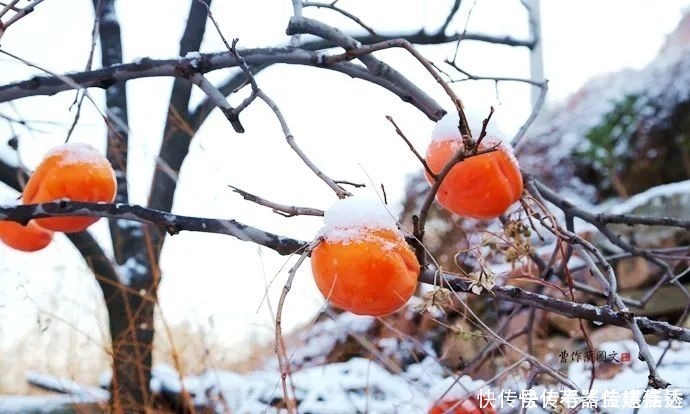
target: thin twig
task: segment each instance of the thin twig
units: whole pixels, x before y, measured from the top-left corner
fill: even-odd
[[[14,6],[19,0],[14,0],[10,3],[0,2],[0,6],[3,6],[3,8],[0,12],[0,17],[2,17],[7,11],[11,10],[17,12],[21,10],[21,9]]]
[[[459,9],[461,4],[461,0],[455,0],[452,6],[450,11],[447,16],[446,19],[442,25],[439,29],[437,33],[440,35],[444,35],[447,28]]]
[[[611,266],[596,247],[573,233],[561,228],[553,221],[553,228],[543,222],[543,218],[538,218],[545,228],[556,233],[560,237],[565,237],[567,242],[577,248],[583,249],[583,259],[590,261],[590,269],[593,275],[598,276],[608,290],[609,296],[609,306],[617,306],[621,315],[625,318],[627,327],[632,331],[633,337],[638,346],[640,354],[639,358],[646,363],[649,371],[649,386],[657,389],[669,387],[670,383],[662,378],[658,372],[657,367],[647,343],[636,321],[637,317],[629,310],[618,294],[617,282],[616,277]],[[562,200],[545,186],[538,184],[537,180],[529,179],[527,185],[534,197],[541,197],[541,193],[549,194],[549,201],[558,202]],[[589,256],[589,254],[593,255],[605,270],[606,276],[602,275],[597,267]],[[574,211],[578,208],[566,208],[569,213],[575,215]],[[598,228],[603,232],[609,231],[604,226]],[[628,251],[633,247],[626,245]],[[597,222],[591,224],[597,225]]]
[[[436,180],[437,175],[433,172],[424,158],[419,153],[414,147],[410,141],[405,135],[399,127],[392,117],[387,115],[386,118],[394,127],[397,133],[405,142],[413,153],[423,166],[427,174]]]
[[[26,65],[37,69],[47,73],[66,85],[67,85],[74,89],[83,89],[86,97],[93,105],[96,110],[110,128],[110,121],[106,115],[104,114],[85,88],[82,88],[82,86],[75,82],[69,77],[64,75],[59,75],[13,54],[2,49],[0,49],[0,53],[4,54],[13,58],[21,62]],[[120,119],[115,117],[114,119],[117,123]]]
[[[542,84],[540,94],[527,120],[523,124],[513,139],[512,138],[511,144],[515,149],[515,154],[519,154],[521,148],[520,144],[526,133],[529,128],[535,120],[539,114],[545,102],[546,95],[548,91],[548,80],[545,80]]]
[[[366,187],[366,184],[361,183],[357,183],[345,180],[334,180],[334,182],[338,184],[347,185],[351,186],[355,188],[362,188]]]
[[[331,9],[339,13],[353,21],[359,25],[371,34],[375,36],[377,35],[373,28],[363,22],[360,18],[353,14],[337,6],[333,3],[326,3],[318,2],[307,1],[303,2],[303,8],[311,7]]]
[[[2,18],[5,14],[11,10],[17,12],[5,22],[0,22],[0,39],[6,31],[8,27],[15,23],[30,13],[34,11],[35,7],[45,0],[35,0],[26,6],[18,10],[15,6],[18,2],[18,0],[14,0],[0,10],[0,18]]]
[[[294,265],[289,271],[287,280],[284,286],[277,306],[275,322],[275,349],[278,359],[281,376],[281,383],[284,397],[289,413],[296,413],[296,404],[293,394],[292,398],[288,393],[287,384],[287,377],[289,374],[289,363],[282,335],[282,313],[286,298],[290,290],[297,271],[304,261],[311,253],[312,250],[322,241],[319,237],[308,244]]]
[[[291,217],[303,215],[314,216],[324,216],[324,211],[315,208],[292,206],[276,203],[265,199],[233,186],[229,185],[229,187],[239,194],[246,200],[272,209],[272,211],[285,217]]]
[[[536,87],[542,87],[544,84],[544,82],[536,81],[531,79],[525,78],[511,77],[489,76],[484,76],[474,75],[463,69],[458,66],[452,61],[447,59],[443,61],[465,76],[467,77],[462,79],[451,80],[450,83],[454,83],[472,80],[485,80],[499,82],[503,81],[508,82],[516,82],[529,84]]]
[[[324,63],[331,65],[339,62],[351,60],[364,55],[368,55],[374,52],[391,48],[403,48],[419,61],[432,76],[441,86],[453,103],[461,120],[460,131],[463,138],[472,139],[471,132],[464,110],[462,101],[446,81],[443,80],[439,73],[430,62],[417,51],[411,43],[404,39],[394,39],[396,40],[385,41],[348,50],[343,54],[326,57]]]
[[[482,128],[479,136],[476,142],[475,149],[474,147],[474,152],[478,151],[480,147],[482,140],[486,137],[487,133],[487,128],[491,118],[494,112],[494,109],[492,105],[490,108],[489,115],[483,120],[482,124]]]
[[[293,135],[289,128],[285,119],[276,103],[261,90],[258,91],[257,96],[264,101],[275,114],[279,121],[286,140],[288,144],[293,150],[311,170],[335,192],[338,197],[342,199],[351,195],[351,193],[337,184],[328,176],[319,169],[307,156],[296,143]]]
[[[90,70],[92,66],[93,58],[96,45],[99,35],[99,27],[103,6],[103,0],[97,0],[97,4],[94,8],[94,18],[91,36],[91,45],[84,71]],[[83,103],[85,95],[78,90],[75,95],[75,99],[70,107],[70,110],[76,103],[77,107],[76,112],[72,124],[71,124],[64,142],[68,142],[80,118]]]

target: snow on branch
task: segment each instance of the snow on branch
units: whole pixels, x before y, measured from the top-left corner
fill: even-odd
[[[32,219],[37,218],[57,216],[80,216],[107,217],[154,224],[163,229],[170,235],[174,235],[182,231],[190,231],[223,234],[229,235],[244,241],[250,241],[269,248],[283,255],[289,255],[301,249],[306,243],[301,241],[281,236],[255,228],[232,219],[200,218],[173,214],[136,205],[58,201],[49,203],[9,206],[0,206],[0,220],[10,220],[25,224]]]

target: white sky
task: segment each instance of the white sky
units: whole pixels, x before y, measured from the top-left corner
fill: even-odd
[[[301,148],[331,177],[369,184],[372,189],[384,182],[390,201],[401,199],[406,175],[419,169],[415,160],[384,118],[391,114],[420,151],[426,145],[433,125],[423,114],[386,91],[330,71],[298,66],[274,66],[257,77],[261,88],[280,105]],[[312,238],[321,225],[320,218],[283,218],[247,202],[226,187],[230,184],[281,203],[326,208],[336,197],[297,158],[284,141],[277,121],[263,103],[257,101],[240,116],[248,133],[238,136],[216,111],[196,136],[180,177],[174,212],[190,215],[232,218],[270,231],[306,240]],[[271,316],[262,301],[266,280],[279,276],[268,297],[275,304],[286,275],[285,258],[226,236],[184,233],[168,239],[163,254],[163,282],[159,291],[164,315],[170,323],[186,319],[212,330],[225,342],[272,336]],[[545,74],[550,81],[549,102],[559,102],[594,75],[627,67],[640,68],[653,58],[668,32],[673,30],[690,0],[655,2],[636,0],[541,1]],[[26,330],[35,329],[37,312],[46,310],[55,324],[94,333],[101,294],[73,247],[60,235],[55,243],[40,253],[24,254],[0,247],[0,345],[9,343]],[[2,39],[2,48],[58,73],[83,69],[89,51],[92,12],[89,0],[48,0],[36,12],[10,28]],[[144,205],[166,114],[171,79],[148,79],[128,82],[131,152],[130,201]],[[119,0],[117,9],[122,26],[125,62],[139,57],[166,58],[175,56],[190,1],[172,0]],[[232,2],[216,0],[212,8],[227,38],[239,37],[241,48],[285,44],[285,27],[292,8],[289,0]],[[379,31],[418,30],[423,20],[429,29],[439,26],[451,2],[341,0],[340,6],[350,10]],[[491,104],[498,106],[495,119],[511,136],[530,112],[527,86],[501,84],[497,101],[493,82],[469,82],[456,86],[470,111],[482,116]],[[529,76],[527,50],[466,42],[459,49],[463,67],[480,75]],[[517,0],[478,0],[467,29],[499,35],[527,36],[526,16]],[[323,302],[305,265],[294,284],[284,314],[287,327],[310,320]],[[52,120],[68,126],[74,116],[67,110],[75,94],[71,93],[15,101],[15,109],[26,119]],[[444,105],[450,104],[439,87],[412,58],[397,50],[378,54]],[[47,134],[22,132],[21,155],[28,167],[35,167],[45,151],[64,140],[67,127],[46,125]],[[87,102],[72,140],[104,147],[104,126]],[[0,84],[25,79],[35,72],[0,55]],[[307,9],[305,14],[349,30],[358,27],[328,11]],[[453,45],[421,48],[424,54],[439,64],[453,53]],[[201,51],[222,51],[222,44],[210,23]],[[466,0],[452,27],[462,30],[472,1]],[[106,222],[102,220],[93,228],[98,238],[108,242]],[[1,113],[15,114],[7,104],[1,104]],[[209,78],[222,80],[228,72],[220,71]],[[7,126],[0,124],[0,136],[9,137]],[[102,106],[102,91],[91,91]],[[194,103],[203,96],[195,90]]]

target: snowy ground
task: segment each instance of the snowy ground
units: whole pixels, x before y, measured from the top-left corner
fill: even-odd
[[[641,414],[685,413],[690,411],[690,344],[674,343],[666,354],[659,371],[662,377],[671,382],[672,386],[662,391],[650,391],[640,405],[639,398],[644,391],[648,374],[643,362],[636,360],[636,344],[630,340],[603,344],[601,351],[622,353],[629,352],[633,355],[630,363],[624,364],[621,372],[610,379],[595,379],[591,392],[587,392],[589,381],[589,366],[583,362],[573,363],[567,369],[568,377],[581,387],[589,398],[579,397],[563,388],[546,388],[539,386],[531,390],[524,389],[524,379],[517,372],[500,387],[463,377],[458,380],[451,376],[431,357],[410,366],[400,374],[390,373],[375,362],[360,358],[354,358],[344,363],[335,363],[302,369],[292,375],[295,394],[300,402],[299,413],[350,414],[358,412],[375,414],[425,414],[435,400],[444,394],[443,399],[475,393],[496,398],[495,403],[501,413],[512,412],[510,401],[514,408],[533,400],[533,407],[526,409],[529,414],[546,413],[542,405],[560,395],[564,404],[574,406],[585,399],[597,405],[603,413],[630,414],[639,404]],[[273,367],[245,374],[222,371],[210,371],[198,376],[189,376],[180,381],[180,377],[170,366],[155,366],[151,389],[158,391],[178,392],[183,388],[193,396],[195,404],[202,406],[213,406],[218,413],[248,414],[279,412],[267,406],[282,398],[280,378]],[[74,396],[43,397],[0,396],[0,413],[40,412],[71,402],[102,401],[108,396],[104,391],[96,389],[80,389],[75,384],[67,383],[63,386],[75,392]],[[665,342],[650,348],[656,360],[665,349]],[[45,382],[54,383],[56,379],[44,377]],[[33,381],[42,381],[36,374],[32,374]],[[583,413],[592,411],[581,409]],[[605,402],[608,408],[602,408]]]

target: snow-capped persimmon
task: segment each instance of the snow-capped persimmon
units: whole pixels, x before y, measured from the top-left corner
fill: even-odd
[[[40,250],[48,246],[52,240],[53,233],[40,227],[32,220],[25,226],[15,222],[2,220],[0,223],[0,240],[5,244],[17,250],[28,252],[32,252]]]
[[[48,202],[64,199],[85,202],[112,202],[115,198],[117,185],[114,171],[109,161],[94,148],[86,144],[65,144],[52,150],[46,155],[28,181],[23,193],[22,200],[24,204],[30,204]],[[82,231],[100,219],[96,217],[76,216],[78,217],[55,217],[36,219],[38,225],[49,230],[68,233]]]
[[[414,293],[420,268],[418,261],[406,242],[389,213],[376,201],[356,196],[336,202],[325,214],[325,223],[322,233],[323,239],[312,252],[311,257],[312,272],[317,286],[325,298],[336,307],[360,315],[381,316],[389,314],[403,307]]]
[[[450,400],[444,400],[433,406],[427,414],[497,414],[497,411],[489,401],[485,403],[480,396],[475,395],[474,397],[467,398],[463,400],[458,400],[454,399]]]
[[[523,182],[518,163],[508,146],[493,138],[486,137],[480,144],[480,149],[490,148],[499,144],[496,151],[470,157],[456,164],[445,177],[436,195],[438,202],[447,209],[461,216],[479,219],[490,219],[498,217],[520,198],[523,190]],[[437,175],[457,151],[464,146],[457,127],[457,117],[446,115],[435,127],[425,158],[431,170]],[[433,184],[434,178],[426,174],[428,181]]]

